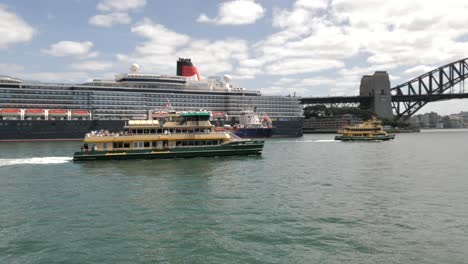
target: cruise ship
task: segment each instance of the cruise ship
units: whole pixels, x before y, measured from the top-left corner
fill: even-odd
[[[194,111],[202,109],[208,111],[225,113],[229,124],[237,124],[242,111],[254,107],[268,115],[274,124],[273,136],[302,136],[302,108],[297,96],[285,96],[263,95],[260,92],[234,86],[229,76],[201,79],[196,68],[190,59],[180,58],[177,62],[177,76],[171,76],[139,73],[137,64],[132,65],[130,73],[117,75],[114,80],[95,80],[81,84],[65,83],[49,83],[23,80],[15,77],[0,76],[0,141],[78,140],[82,139],[84,134],[92,130],[106,129],[110,131],[121,129],[127,120],[148,119],[170,105],[173,111]]]

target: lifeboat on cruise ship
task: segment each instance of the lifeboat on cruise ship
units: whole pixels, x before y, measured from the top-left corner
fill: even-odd
[[[88,116],[90,115],[90,111],[86,110],[72,110],[71,113],[72,116],[79,116],[83,117],[84,116]]]
[[[66,116],[68,115],[68,111],[63,109],[52,109],[48,111],[49,116]]]
[[[21,114],[21,110],[19,109],[9,108],[5,108],[0,110],[0,115],[5,116],[19,116]]]
[[[212,114],[212,119],[226,119],[227,117],[227,116],[226,112],[217,111],[213,111]]]
[[[25,116],[44,116],[45,114],[45,110],[43,109],[25,109],[25,113],[24,111]]]

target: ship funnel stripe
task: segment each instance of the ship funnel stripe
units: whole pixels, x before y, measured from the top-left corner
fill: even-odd
[[[190,77],[195,75],[197,76],[197,80],[200,80],[200,77],[197,69],[193,64],[189,58],[185,59],[183,58],[179,58],[179,59],[177,62],[177,75],[180,76]]]

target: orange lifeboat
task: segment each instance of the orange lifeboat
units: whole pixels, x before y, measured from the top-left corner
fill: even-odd
[[[25,116],[41,116],[45,115],[45,110],[43,109],[25,109]]]
[[[212,114],[212,118],[226,119],[227,117],[227,116],[226,112],[214,111],[212,111],[211,114]]]
[[[72,116],[88,116],[90,115],[90,111],[86,110],[72,110],[71,113]]]
[[[48,111],[50,117],[51,116],[66,116],[68,115],[68,111],[67,110],[59,109],[52,109]]]
[[[21,114],[21,110],[20,109],[6,108],[5,108],[0,110],[0,115],[6,115],[15,116],[19,116]]]

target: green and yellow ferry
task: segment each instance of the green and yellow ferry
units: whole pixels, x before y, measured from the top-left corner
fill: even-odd
[[[242,139],[229,132],[217,132],[209,120],[211,112],[203,111],[196,112],[168,113],[166,120],[129,120],[122,131],[115,133],[111,133],[107,131],[93,131],[86,134],[80,152],[74,152],[73,161],[100,160],[141,159],[158,159],[227,156],[248,155],[262,155],[264,140]]]
[[[369,120],[353,126],[347,126],[337,132],[341,135],[335,137],[335,140],[348,141],[383,141],[387,140],[394,139],[395,136],[393,134],[389,134],[385,131],[383,129],[380,121],[374,117]]]

